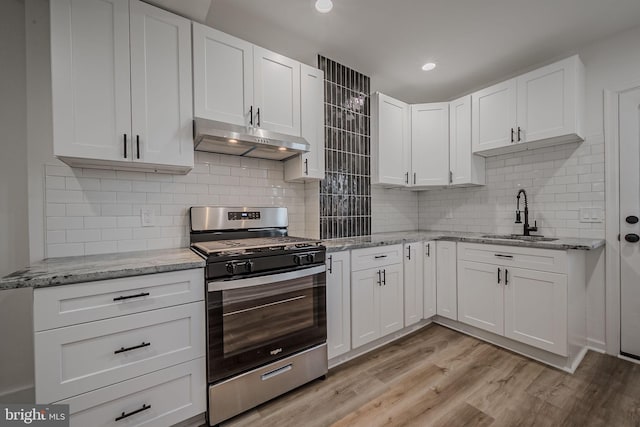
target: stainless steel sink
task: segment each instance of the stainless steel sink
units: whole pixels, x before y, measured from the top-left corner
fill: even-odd
[[[529,241],[555,241],[559,239],[555,238],[551,238],[542,236],[528,236],[513,234],[507,235],[484,235],[480,237],[490,239],[506,240]]]

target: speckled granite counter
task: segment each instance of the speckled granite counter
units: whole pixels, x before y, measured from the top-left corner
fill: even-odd
[[[35,288],[61,285],[134,276],[204,267],[206,263],[203,259],[188,248],[131,252],[123,253],[46,259],[0,279],[0,290],[29,287]]]
[[[590,250],[599,248],[605,244],[604,239],[566,238],[561,237],[551,241],[528,241],[492,238],[482,237],[491,233],[454,232],[422,230],[418,231],[411,231],[379,233],[368,236],[349,238],[326,240],[322,243],[327,247],[327,252],[335,252],[346,250],[378,246],[430,240],[441,240],[502,245],[560,250]]]

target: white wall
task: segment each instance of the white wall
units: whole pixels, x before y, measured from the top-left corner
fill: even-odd
[[[27,212],[26,105],[25,15],[24,0],[7,0],[0,3],[0,88],[0,121],[2,154],[0,158],[0,277],[28,264]],[[33,400],[33,349],[31,337],[31,291],[27,289],[0,292],[0,398],[0,402],[7,403],[29,402]]]

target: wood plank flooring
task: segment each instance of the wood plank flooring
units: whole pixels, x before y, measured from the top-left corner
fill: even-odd
[[[590,351],[573,376],[495,346],[437,325],[431,325],[418,332],[331,370],[326,381],[317,380],[224,423],[222,427],[275,426],[307,427],[400,426],[640,426],[640,365]]]

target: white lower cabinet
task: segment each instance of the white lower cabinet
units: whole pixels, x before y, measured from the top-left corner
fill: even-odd
[[[436,284],[437,290],[436,294],[437,298],[436,307],[436,311],[438,315],[454,320],[458,320],[457,297],[457,280],[456,267],[457,261],[456,246],[456,242],[450,241],[436,241]]]
[[[372,255],[374,267],[352,272],[351,293],[352,348],[356,348],[395,331],[402,329],[404,321],[404,298],[403,267],[401,263],[385,264],[385,260],[395,259],[391,256],[402,250],[401,244],[380,248],[371,248],[352,251],[352,259],[360,259],[374,250],[380,253]]]
[[[344,252],[328,253],[326,265],[327,269],[326,275],[327,335],[328,359],[347,353],[351,348],[351,293],[350,278],[351,274],[350,265],[350,251]]]
[[[35,386],[36,402],[40,404],[59,403],[70,404],[71,426],[101,425],[154,426],[171,426],[206,411],[205,313],[203,269],[189,270],[78,284],[35,290],[34,294],[35,354]]]
[[[423,318],[426,319],[430,318],[436,315],[436,241],[428,241],[424,243],[423,248]]]
[[[55,403],[69,405],[71,427],[101,426],[139,426],[168,427],[206,411],[206,375],[204,357],[192,361],[174,366]]]
[[[404,263],[404,326],[406,327],[419,322],[423,317],[423,257],[422,259],[423,246],[422,242],[404,243],[404,252],[405,256]]]
[[[485,245],[461,244],[458,250],[458,318],[460,322],[563,356],[568,356],[568,274],[522,268],[518,265],[529,263],[535,258],[554,260],[560,261],[547,264],[547,269],[554,270],[567,263],[561,252],[557,251],[533,249],[528,257],[525,249],[521,248],[504,250],[500,247]],[[495,262],[478,262],[465,259],[465,255],[477,259],[483,253],[494,256]],[[506,253],[513,250],[513,254]]]

